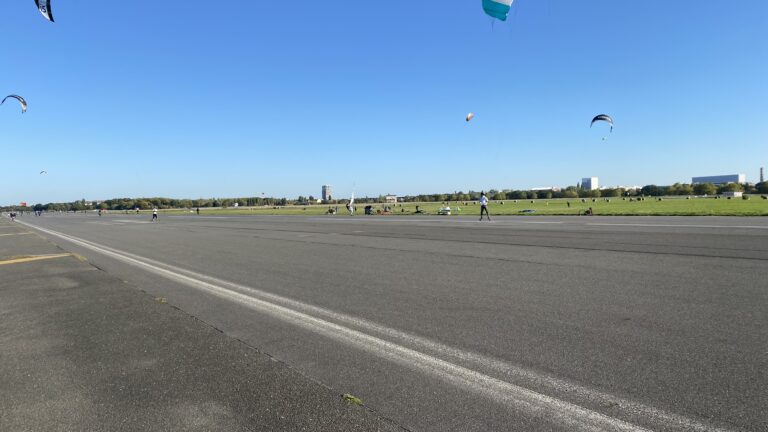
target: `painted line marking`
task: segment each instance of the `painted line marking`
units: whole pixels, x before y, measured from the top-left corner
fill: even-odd
[[[14,233],[4,234],[0,234],[0,237],[14,236],[21,235],[26,235],[35,234],[31,232],[21,232],[19,233]]]
[[[483,374],[347,327],[324,320],[269,301],[263,300],[190,276],[149,263],[145,258],[129,254],[71,236],[38,227],[43,232],[60,237],[73,243],[151,272],[260,312],[318,334],[348,344],[377,356],[437,377],[458,387],[468,389],[494,400],[503,402],[513,408],[524,410],[536,416],[545,414],[572,430],[645,432],[649,430],[600,413],[505,382]]]
[[[204,275],[54,231],[27,225],[50,235],[56,236],[85,248],[169,279],[236,303],[314,333],[346,344],[379,357],[435,377],[455,386],[466,389],[515,409],[525,411],[537,418],[547,418],[575,430],[592,431],[646,431],[650,430],[578,405],[525,388],[393,342],[376,337],[351,327],[356,327],[418,346],[422,351],[431,351],[463,361],[491,367],[513,377],[522,377],[543,383],[551,388],[574,393],[587,400],[609,400],[626,415],[639,416],[649,423],[660,428],[701,432],[727,432],[727,430],[689,418],[630,401],[515,366],[496,359],[461,350],[371,322],[304,303],[267,292]],[[329,320],[338,321],[348,326],[342,325]]]
[[[329,219],[314,217],[308,219],[313,222],[351,223],[386,223],[415,222],[425,224],[436,224],[440,225],[449,224],[473,224],[479,226],[487,226],[489,222],[494,225],[510,226],[520,224],[543,224],[560,225],[566,223],[563,221],[538,221],[514,220],[509,218],[480,222],[474,216],[471,220],[467,217],[455,218],[450,217],[440,218],[431,218],[427,217],[419,218],[408,218],[399,216],[391,218],[369,218],[361,217],[359,218],[347,217],[336,219]]]
[[[629,223],[587,223],[588,226],[618,226],[641,227],[671,227],[675,228],[679,227],[684,228],[712,228],[735,229],[768,229],[768,226],[746,226],[732,225],[734,226],[726,225],[699,225],[677,224],[651,224]]]
[[[1,261],[0,260],[0,265],[7,265],[47,260],[55,259],[73,256],[73,254],[69,253],[63,254],[46,255],[28,256],[22,257]]]
[[[166,217],[170,218],[189,219],[237,219],[236,217],[228,216],[205,216],[193,215],[189,214],[191,215],[167,215]],[[262,216],[264,215],[259,215]]]

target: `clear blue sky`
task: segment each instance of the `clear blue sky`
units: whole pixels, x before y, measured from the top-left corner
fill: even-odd
[[[756,182],[760,165],[768,165],[768,2],[761,0],[714,1],[516,0],[509,22],[492,25],[476,0],[436,2],[393,1],[349,1],[240,2],[135,0],[108,2],[52,0],[56,24],[46,23],[29,0],[2,1],[0,94],[17,93],[27,97],[30,110],[22,116],[15,105],[0,107],[1,204],[144,196],[203,197],[320,195],[321,184],[332,184],[337,196],[348,196],[354,187],[358,195],[426,193],[575,184],[583,176],[599,176],[606,185],[668,184],[698,175],[741,173]],[[605,131],[588,128],[592,115],[610,113],[618,124],[606,142]],[[477,117],[468,125],[463,118],[471,110]]]

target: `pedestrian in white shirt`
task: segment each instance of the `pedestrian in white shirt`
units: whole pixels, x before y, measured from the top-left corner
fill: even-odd
[[[153,211],[152,221],[154,222],[158,220],[158,212],[157,208],[154,208]]]
[[[483,191],[482,193],[481,191],[481,195],[480,202],[481,208],[480,221],[484,220],[483,219],[483,216],[484,212],[489,221],[491,220],[490,217],[487,206],[488,204],[488,199]]]

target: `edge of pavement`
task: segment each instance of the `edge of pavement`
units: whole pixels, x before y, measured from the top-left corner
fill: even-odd
[[[402,431],[406,429],[361,403],[355,398],[341,394],[241,340],[228,336],[209,324],[105,272],[23,226],[0,220],[4,236],[0,238],[0,265],[0,294],[0,396],[0,430],[70,430],[213,431],[289,430],[314,431]]]

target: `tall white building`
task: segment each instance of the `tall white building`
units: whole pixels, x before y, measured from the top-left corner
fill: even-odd
[[[599,181],[598,177],[590,177],[588,178],[583,178],[581,184],[582,189],[589,190],[598,190],[599,188]]]
[[[332,189],[330,185],[323,185],[322,188],[321,196],[323,201],[330,201],[332,198]]]

